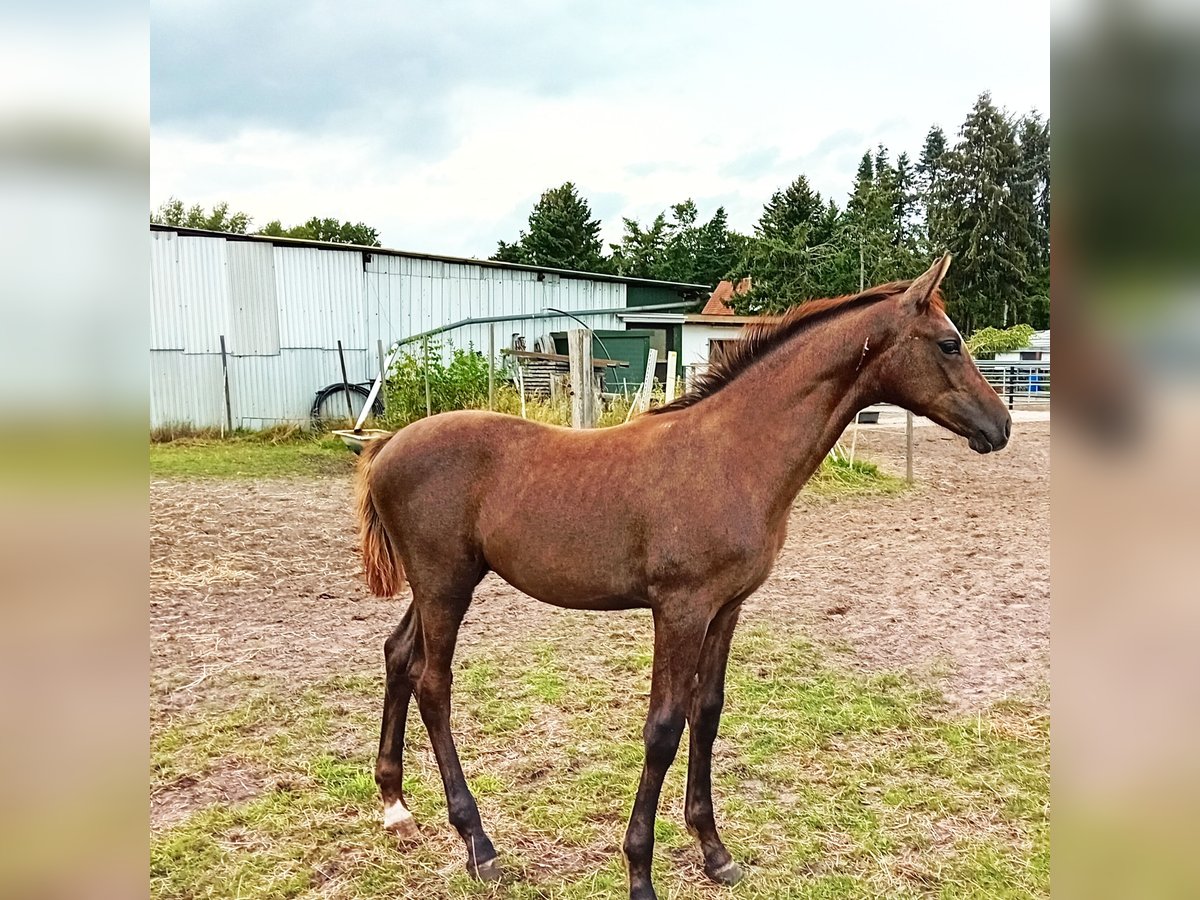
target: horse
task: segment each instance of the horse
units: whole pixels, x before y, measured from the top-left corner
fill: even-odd
[[[578,431],[484,411],[456,411],[422,419],[363,450],[357,476],[358,519],[367,583],[381,598],[399,595],[407,579],[413,599],[385,646],[386,688],[375,777],[384,803],[383,826],[408,841],[418,833],[403,793],[403,741],[410,698],[415,695],[443,780],[450,822],[466,844],[468,874],[483,881],[501,877],[497,856],[465,779],[450,728],[451,668],[458,632],[476,586],[489,570],[540,602],[585,611],[649,608],[655,625],[652,682],[644,730],[644,765],[622,846],[631,900],[655,899],[651,875],[654,823],[664,776],[675,758],[685,724],[690,732],[684,821],[701,846],[706,876],[719,884],[735,884],[743,874],[717,833],[711,789],[712,750],[724,702],[724,681],[731,640],[743,602],[766,580],[783,545],[794,498],[861,408],[881,401],[904,407],[962,436],[978,454],[1003,449],[1012,431],[1009,412],[977,368],[944,308],[939,288],[951,260],[948,253],[915,280],[891,282],[850,296],[810,301],[746,329],[743,337],[680,397],[618,427]],[[679,472],[687,472],[687,491],[678,490]]]

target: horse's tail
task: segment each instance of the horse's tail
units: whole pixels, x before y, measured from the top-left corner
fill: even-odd
[[[359,531],[365,576],[369,587],[374,594],[381,597],[394,597],[404,588],[405,576],[402,562],[383,525],[371,492],[370,475],[374,458],[391,437],[387,436],[365,442],[359,458],[356,479],[356,488]]]

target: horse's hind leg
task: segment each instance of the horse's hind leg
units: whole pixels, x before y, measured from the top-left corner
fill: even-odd
[[[467,849],[467,871],[473,877],[487,881],[499,879],[500,872],[493,843],[484,831],[476,802],[467,785],[450,729],[450,710],[451,668],[459,627],[471,600],[471,593],[482,576],[481,571],[467,587],[460,583],[454,587],[431,591],[414,582],[414,604],[419,602],[426,663],[415,686],[419,708],[430,738],[440,770],[446,795],[449,821],[458,831]]]
[[[712,751],[723,707],[726,669],[731,640],[739,616],[739,605],[731,605],[722,610],[710,624],[702,648],[692,700],[688,713],[689,733],[689,754],[685,806],[685,820],[689,831],[699,839],[705,862],[704,869],[709,878],[720,884],[732,885],[741,879],[742,873],[724,845],[717,831],[713,809],[711,779]]]
[[[404,801],[403,786],[403,752],[407,713],[415,681],[419,676],[423,658],[423,647],[420,638],[420,621],[414,605],[410,605],[400,623],[385,643],[385,663],[386,677],[384,706],[375,776],[384,803],[384,827],[406,841],[417,837],[417,826]]]

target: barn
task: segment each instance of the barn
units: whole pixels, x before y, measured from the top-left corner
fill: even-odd
[[[497,348],[509,346],[513,334],[523,335],[531,348],[537,338],[579,326],[580,320],[596,330],[625,330],[618,313],[631,309],[648,311],[692,309],[708,295],[709,286],[602,275],[475,259],[254,235],[238,235],[151,224],[149,231],[152,275],[150,428],[173,426],[217,427],[230,418],[234,427],[257,429],[288,423],[307,424],[314,399],[322,388],[341,382],[341,358],[351,383],[370,382],[379,373],[379,347],[454,324],[438,338],[443,344],[486,350],[494,334]]]

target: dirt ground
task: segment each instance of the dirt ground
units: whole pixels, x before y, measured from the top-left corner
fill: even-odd
[[[905,670],[938,686],[955,708],[968,711],[1006,697],[1045,698],[1049,668],[1049,422],[1018,422],[1009,449],[983,458],[971,452],[962,440],[932,426],[916,429],[916,489],[893,496],[829,500],[800,497],[784,550],[769,581],[747,604],[742,620],[809,638],[847,666],[869,670]],[[347,478],[305,480],[154,482],[151,489],[151,616],[152,690],[155,714],[167,714],[213,697],[229,677],[281,676],[300,684],[336,673],[378,672],[383,641],[402,613],[401,603],[370,598],[359,573]],[[526,640],[568,616],[571,632],[609,634],[618,622],[645,629],[647,612],[597,614],[562,611],[537,603],[490,575],[480,587],[464,628],[460,653]],[[904,439],[902,431],[862,429],[857,453],[895,474],[904,471]]]

